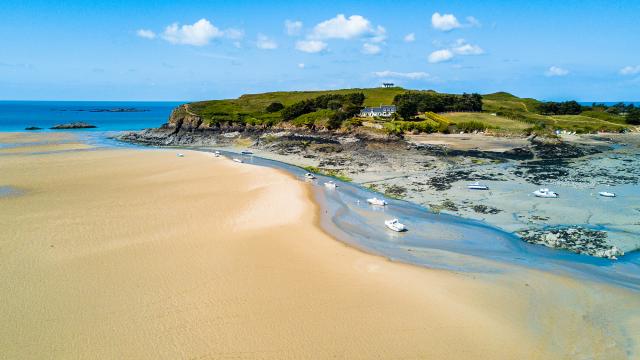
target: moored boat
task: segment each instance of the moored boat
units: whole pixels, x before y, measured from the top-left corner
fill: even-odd
[[[602,191],[598,193],[600,196],[605,197],[609,197],[611,198],[616,197],[616,194],[611,192]]]
[[[241,151],[241,154],[245,155],[249,155],[254,154],[250,151],[244,150],[246,151]]]
[[[381,206],[386,206],[387,204],[387,202],[385,200],[374,197],[374,198],[367,199],[367,202],[372,205]]]
[[[238,158],[233,158],[233,161],[240,163],[244,163],[242,162],[244,161]]]
[[[536,197],[545,198],[555,198],[559,197],[559,194],[546,188],[542,188],[540,189],[533,192],[533,193]]]
[[[489,187],[478,182],[473,182],[475,183],[468,184],[467,187],[470,190],[489,190]]]
[[[407,229],[405,225],[401,223],[400,223],[398,219],[393,219],[389,220],[385,220],[385,226],[394,231],[399,232],[407,231]]]
[[[305,179],[311,180],[316,179],[316,176],[311,173],[305,173],[304,175]]]
[[[339,186],[333,181],[329,181],[324,183],[325,187],[329,188],[330,189],[334,189]]]

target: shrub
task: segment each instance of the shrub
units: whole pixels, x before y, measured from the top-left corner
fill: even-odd
[[[475,121],[468,121],[466,122],[460,122],[456,124],[456,128],[461,131],[467,132],[480,131],[485,131],[489,126],[481,122]]]
[[[272,102],[271,104],[267,106],[266,110],[268,113],[272,113],[277,112],[283,109],[284,109],[284,105],[282,103],[278,102]]]

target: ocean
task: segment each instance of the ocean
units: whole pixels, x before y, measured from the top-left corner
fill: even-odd
[[[166,122],[173,108],[177,106],[183,102],[129,102],[95,101],[0,101],[0,131],[22,131],[27,127],[33,126],[48,129],[54,125],[72,122],[85,122],[97,126],[97,128],[86,130],[105,131],[137,130],[154,127],[158,127]]]

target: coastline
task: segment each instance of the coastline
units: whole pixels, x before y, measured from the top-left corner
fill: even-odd
[[[14,220],[4,225],[18,238],[30,235],[5,254],[12,260],[3,264],[2,294],[12,294],[2,318],[12,319],[1,327],[5,343],[1,348],[10,355],[41,354],[68,356],[170,357],[221,356],[280,358],[331,356],[358,358],[401,357],[500,358],[543,358],[581,354],[622,358],[637,351],[637,344],[624,333],[633,334],[633,316],[626,320],[622,310],[637,308],[637,302],[627,290],[531,271],[514,271],[504,275],[466,274],[415,267],[366,254],[332,238],[317,226],[319,205],[312,201],[309,187],[278,171],[212,158],[202,153],[185,151],[185,158],[175,158],[175,150],[99,150],[4,157],[11,178],[27,182],[23,196],[9,200],[22,202],[18,215],[6,207],[0,219]],[[69,231],[50,248],[36,240],[38,232],[57,234],[63,224]],[[101,230],[96,235],[110,241],[93,245],[82,230]],[[53,219],[42,223],[32,216],[24,218],[29,203],[35,213]],[[49,209],[35,209],[47,196],[56,198]],[[236,231],[215,232],[228,226],[240,226]],[[215,183],[227,177],[222,187],[214,191]],[[100,213],[90,212],[91,204],[100,206]],[[558,308],[556,299],[563,298],[566,304]],[[26,345],[36,337],[40,346]],[[122,237],[127,230],[139,235]],[[70,214],[82,214],[81,222]],[[22,265],[26,255],[30,267]],[[62,166],[72,173],[60,172]],[[163,200],[168,206],[156,206]]]

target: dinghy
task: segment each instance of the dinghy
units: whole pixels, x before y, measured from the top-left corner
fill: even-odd
[[[244,163],[242,162],[244,161],[238,158],[233,158],[233,161],[240,163]]]
[[[390,220],[385,220],[385,225],[390,229],[394,231],[399,232],[407,231],[407,229],[404,224],[400,223],[398,219],[394,219]]]
[[[311,173],[305,173],[304,175],[305,179],[311,180],[316,179],[316,176]]]
[[[184,154],[180,153],[177,153],[176,156],[179,157],[184,157]]]
[[[603,191],[602,191],[598,193],[600,196],[614,198],[612,197],[616,197],[616,194],[614,193]]]

